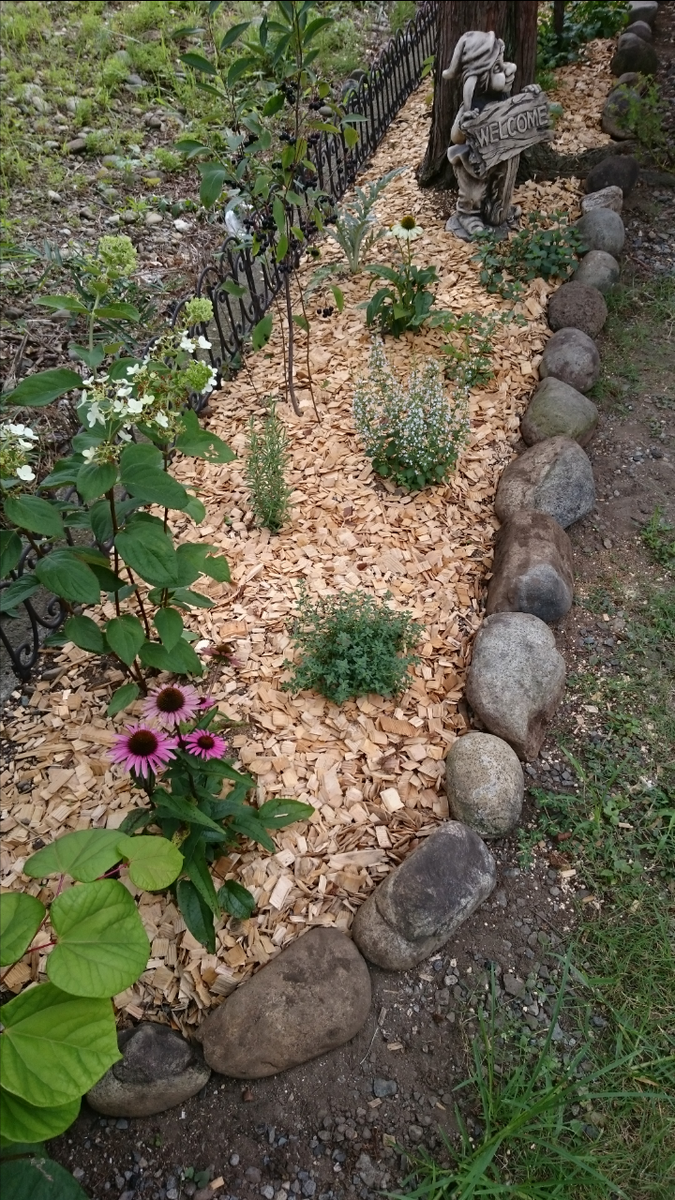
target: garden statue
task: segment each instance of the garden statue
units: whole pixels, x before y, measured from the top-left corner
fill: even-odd
[[[552,138],[548,100],[537,84],[530,84],[514,96],[510,95],[517,69],[515,64],[504,60],[505,44],[492,32],[469,31],[459,39],[449,67],[441,73],[443,79],[461,78],[462,98],[451,132],[452,144],[446,152],[456,174],[459,193],[456,210],[445,228],[467,242],[487,231],[495,231],[502,235],[517,223],[521,210],[511,202],[521,152],[536,143]]]

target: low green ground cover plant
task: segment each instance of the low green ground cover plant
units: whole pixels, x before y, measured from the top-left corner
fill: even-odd
[[[553,3],[541,7],[538,27],[537,50],[537,72],[549,71],[577,59],[581,47],[588,42],[597,38],[612,38],[626,25],[629,5],[619,0],[569,0],[564,6],[563,21],[557,30]]]
[[[644,80],[638,96],[635,89],[628,89],[628,108],[622,123],[636,138],[643,153],[664,169],[672,165],[673,154],[664,122],[667,115],[667,107],[656,82]]]
[[[377,474],[411,490],[418,490],[443,481],[454,468],[460,451],[468,435],[469,428],[466,386],[459,387],[450,402],[445,394],[441,368],[436,360],[428,360],[413,369],[405,386],[393,374],[381,343],[375,341],[370,356],[368,377],[359,381],[354,397],[353,410],[355,427]]]
[[[254,418],[250,418],[245,474],[250,493],[252,508],[259,524],[275,533],[280,530],[288,516],[291,490],[286,483],[285,476],[289,461],[287,431],[273,404],[258,428]]]
[[[423,630],[409,612],[394,611],[387,602],[389,597],[379,600],[364,592],[342,593],[312,601],[303,588],[298,603],[298,615],[291,629],[292,642],[299,652],[299,660],[290,665],[293,673],[283,689],[295,691],[312,688],[337,704],[370,693],[386,696],[396,695],[404,690],[408,668],[419,660],[414,651]]]
[[[524,319],[510,313],[496,313],[485,315],[474,312],[466,312],[457,317],[451,313],[446,314],[441,327],[449,339],[442,349],[445,360],[445,376],[454,383],[459,390],[466,390],[476,387],[483,387],[495,376],[492,364],[494,352],[494,335],[499,327],[511,322],[522,323]]]
[[[649,521],[642,527],[641,536],[655,562],[668,570],[670,574],[675,575],[675,527],[664,518],[661,511],[657,506]]]
[[[517,299],[523,292],[523,283],[538,278],[567,280],[573,273],[583,244],[581,236],[563,213],[557,212],[550,216],[534,213],[527,214],[523,229],[499,242],[493,234],[484,234],[479,240],[479,247],[475,259],[479,265],[480,281],[489,293],[501,295],[505,299]]]

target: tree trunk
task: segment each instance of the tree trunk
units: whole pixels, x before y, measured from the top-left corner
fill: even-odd
[[[559,46],[561,42],[564,27],[565,11],[565,0],[554,0],[553,7],[553,27],[557,40]]]
[[[460,36],[469,30],[492,31],[506,43],[506,58],[518,67],[513,89],[514,95],[526,84],[534,82],[536,64],[538,0],[520,0],[516,3],[503,0],[445,0],[439,7],[439,21],[435,60],[435,84],[430,137],[425,157],[418,171],[418,180],[421,186],[450,187],[455,183],[454,173],[446,155],[454,118],[461,101],[460,81],[444,81],[440,74],[450,63],[455,46]]]

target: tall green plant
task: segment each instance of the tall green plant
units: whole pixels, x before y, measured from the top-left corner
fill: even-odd
[[[278,532],[288,514],[291,490],[285,482],[285,472],[288,466],[288,440],[286,430],[272,405],[260,428],[256,428],[255,420],[251,416],[247,449],[246,478],[250,491],[252,507],[258,522],[273,532]]]
[[[145,670],[156,669],[199,675],[204,667],[189,642],[195,636],[185,629],[181,613],[193,607],[211,607],[212,601],[191,586],[205,575],[219,582],[229,582],[229,566],[216,547],[203,542],[175,544],[169,525],[169,512],[182,512],[198,524],[206,516],[203,503],[172,476],[170,469],[174,450],[215,463],[227,463],[236,456],[222,440],[201,428],[195,412],[186,406],[190,393],[207,391],[214,386],[215,371],[191,357],[198,344],[208,348],[207,340],[172,330],[154,344],[152,358],[114,360],[107,373],[85,380],[70,368],[46,371],[27,378],[3,400],[6,405],[41,407],[74,388],[81,388],[78,412],[84,429],[73,438],[71,456],[59,462],[37,488],[41,495],[17,491],[24,476],[18,466],[13,478],[3,480],[4,501],[0,534],[1,577],[13,580],[0,594],[0,612],[15,616],[18,605],[42,587],[57,595],[70,615],[64,635],[91,653],[114,656],[130,680],[114,696],[108,712],[117,712],[147,690]],[[115,604],[116,615],[103,625],[80,611],[83,605],[100,609],[103,595]],[[186,320],[203,322],[212,310],[209,301],[195,300],[186,306]],[[32,568],[13,578],[27,542],[32,552]],[[74,530],[94,538],[98,547],[65,540]],[[81,502],[59,498],[66,487],[74,487]],[[160,507],[161,516],[143,510],[150,506]],[[147,440],[132,440],[136,430]]]
[[[364,186],[356,188],[353,199],[340,208],[334,222],[327,223],[325,231],[327,236],[336,242],[344,253],[350,274],[358,274],[362,268],[362,259],[380,239],[386,236],[386,229],[378,226],[373,207],[388,184],[407,168],[399,167],[388,172],[379,179]]]
[[[313,66],[319,52],[314,39],[333,21],[329,15],[315,15],[315,0],[279,0],[271,18],[267,13],[258,24],[242,22],[232,26],[220,43],[219,51],[227,50],[246,34],[242,55],[226,67],[217,54],[215,61],[191,52],[182,60],[200,75],[200,86],[231,106],[231,93],[243,92],[254,77],[268,97],[260,109],[249,99],[237,106],[237,123],[218,146],[183,138],[176,147],[189,160],[197,160],[202,179],[200,197],[206,208],[225,198],[226,207],[239,213],[238,229],[255,256],[268,255],[279,265],[283,280],[285,336],[283,346],[287,392],[295,412],[301,412],[294,385],[295,326],[304,330],[309,337],[309,324],[301,294],[301,313],[293,313],[291,282],[297,251],[313,230],[323,228],[328,200],[318,181],[316,168],[309,157],[309,149],[324,131],[342,139],[348,148],[359,140],[354,124],[364,119],[356,114],[346,114],[330,97],[330,84],[318,78]],[[265,344],[272,332],[272,317],[267,313],[252,334],[254,349]],[[242,295],[243,288],[231,281],[230,291]],[[330,119],[319,109],[330,108]],[[308,345],[307,366],[311,386]]]
[[[368,264],[365,269],[377,279],[385,280],[385,285],[377,290],[366,307],[366,321],[369,327],[376,325],[382,334],[391,334],[396,337],[407,331],[417,332],[429,319],[436,298],[428,285],[438,282],[438,274],[434,266],[419,268],[414,264],[412,242],[423,235],[423,230],[412,215],[407,215],[393,225],[387,236],[394,238],[401,256],[401,266],[397,268],[376,264]],[[440,312],[434,315],[437,322],[444,315]]]
[[[180,872],[184,858],[176,846],[161,837],[127,836],[119,830],[93,829],[69,833],[27,859],[23,872],[38,879],[50,875],[69,876],[77,883],[56,894],[48,909],[36,896],[12,892],[0,896],[1,966],[7,968],[23,956],[47,921],[52,932],[35,950],[50,949],[46,964],[47,981],[25,990],[3,1006],[0,1040],[0,1144],[3,1153],[30,1156],[2,1163],[2,1184],[17,1189],[28,1179],[40,1180],[41,1142],[61,1134],[77,1117],[82,1097],[120,1057],[111,998],[133,984],[145,968],[151,948],[132,895],[116,878],[100,878],[125,861],[133,883],[144,889],[155,890],[169,886]],[[57,1200],[73,1194],[67,1175],[49,1165],[43,1176],[55,1178],[55,1189],[39,1193]]]

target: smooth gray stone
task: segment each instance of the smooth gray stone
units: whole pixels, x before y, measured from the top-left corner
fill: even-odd
[[[471,732],[453,742],[446,760],[446,787],[450,810],[453,816],[485,838],[505,836],[517,825],[522,809],[524,786],[523,770],[514,751],[505,741],[490,734]]]
[[[521,433],[524,441],[530,446],[556,436],[563,436],[576,441],[583,447],[591,438],[599,419],[598,409],[595,404],[581,393],[559,379],[548,377],[541,382],[533,395],[528,408],[521,422]]]
[[[363,954],[373,963],[390,970],[408,970],[446,943],[455,931],[487,897],[495,886],[496,874],[494,859],[480,837],[465,825],[455,821],[446,821],[431,834],[377,887],[357,912],[352,928],[354,940]]]
[[[519,509],[532,509],[550,515],[564,528],[591,512],[595,506],[595,488],[593,474],[589,459],[577,442],[565,437],[557,436],[535,444],[508,465],[502,474],[495,499],[495,513],[500,521],[505,521]]]
[[[604,208],[599,208],[585,214],[575,223],[575,227],[582,237],[586,251],[597,250],[602,250],[616,258],[620,257],[625,241],[625,229],[621,216],[610,209]]]
[[[594,250],[588,252],[581,261],[574,277],[575,281],[586,284],[596,289],[603,294],[609,292],[620,280],[620,266],[617,260],[609,253],[599,250]]]
[[[517,612],[500,612],[487,617],[476,637],[466,685],[466,697],[473,710],[488,731],[506,740],[513,748],[520,759],[527,761],[536,758],[544,738],[546,726],[553,716],[563,696],[565,680],[565,664],[555,645],[555,638],[547,625],[533,615]]]
[[[604,325],[608,314],[606,302],[601,294],[596,288],[576,279],[562,284],[550,297],[548,308],[548,320],[550,328],[555,332],[564,328],[577,328],[592,338],[597,337]]]
[[[634,72],[649,76],[655,75],[658,67],[658,59],[654,47],[633,33],[623,33],[619,39],[617,49],[610,63],[610,70],[613,75],[619,76],[627,72]]]
[[[582,214],[589,212],[596,208],[609,208],[620,214],[623,206],[623,192],[621,188],[617,186],[609,186],[596,192],[593,192],[583,197],[581,201]]]
[[[587,194],[595,193],[612,186],[619,187],[622,191],[624,199],[631,192],[637,181],[640,171],[639,163],[632,155],[614,154],[603,160],[590,170],[586,178],[585,187]]]
[[[587,392],[598,379],[600,372],[600,356],[593,340],[577,328],[566,328],[555,333],[546,343],[539,367],[539,374],[542,379],[552,376],[561,380],[580,392]]]

